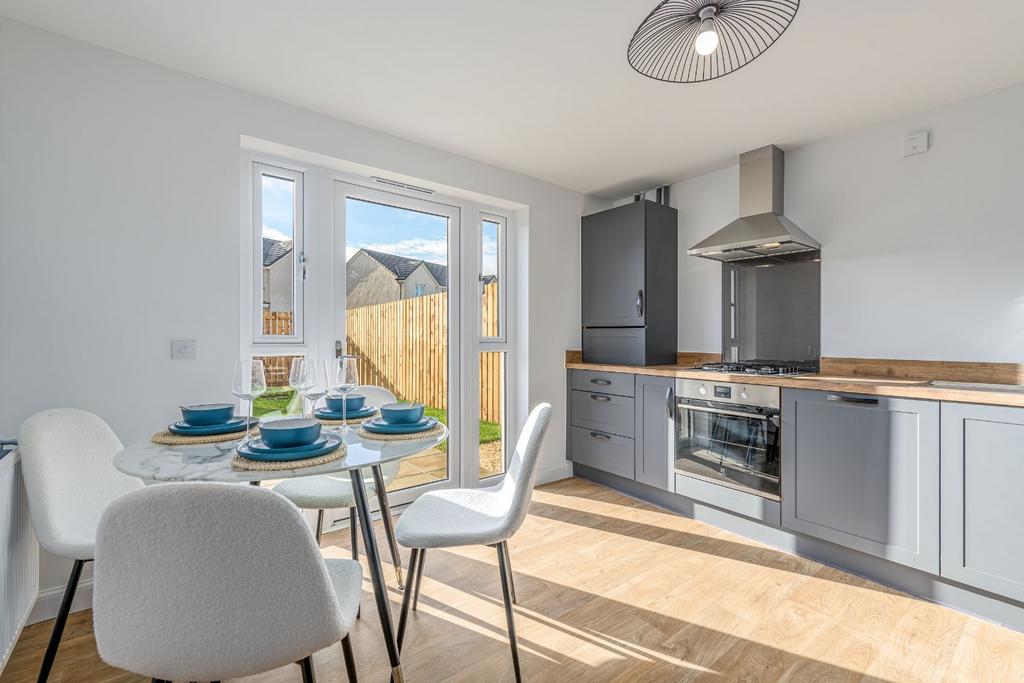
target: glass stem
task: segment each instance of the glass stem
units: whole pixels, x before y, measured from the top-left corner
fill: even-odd
[[[244,443],[248,443],[250,439],[250,428],[252,408],[253,401],[251,398],[247,403],[246,428],[245,440]]]

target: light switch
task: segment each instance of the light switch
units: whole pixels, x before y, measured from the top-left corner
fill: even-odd
[[[903,140],[903,156],[908,156],[921,153],[928,151],[929,145],[929,132],[923,131],[906,135]]]
[[[171,358],[175,360],[195,360],[197,353],[197,344],[196,340],[173,340],[171,344]]]

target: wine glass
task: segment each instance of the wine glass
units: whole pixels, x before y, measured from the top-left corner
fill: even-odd
[[[328,384],[343,397],[342,414],[342,421],[341,432],[346,432],[350,429],[347,420],[347,397],[359,384],[357,357],[345,355],[327,361]]]
[[[325,365],[317,362],[313,359],[308,359],[304,366],[304,376],[301,387],[299,390],[304,397],[311,401],[311,408],[312,414],[315,418],[316,402],[328,393],[328,387],[326,369]]]
[[[246,432],[243,444],[250,441],[250,426],[254,400],[267,391],[265,372],[263,360],[236,360],[233,379],[232,393],[239,398],[247,402],[248,409],[246,417]]]
[[[288,382],[289,387],[297,393],[304,396],[303,391],[308,381],[309,374],[308,370],[310,363],[305,356],[296,356],[291,359]],[[302,417],[305,417],[305,406],[303,403],[302,410]]]

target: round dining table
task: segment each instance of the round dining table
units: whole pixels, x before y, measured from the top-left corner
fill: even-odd
[[[392,522],[380,466],[385,463],[410,457],[440,445],[448,438],[447,428],[442,425],[441,433],[421,439],[394,441],[378,441],[360,437],[356,428],[344,433],[332,430],[342,436],[347,448],[345,456],[335,461],[311,467],[257,471],[234,469],[231,463],[239,441],[194,445],[164,445],[143,441],[131,444],[115,456],[114,465],[120,471],[147,481],[164,482],[182,482],[209,481],[259,485],[261,481],[349,472],[374,594],[392,671],[392,681],[402,683],[404,679],[379,552],[374,533],[363,471],[369,468],[385,525]],[[397,548],[392,548],[394,557],[398,557]]]

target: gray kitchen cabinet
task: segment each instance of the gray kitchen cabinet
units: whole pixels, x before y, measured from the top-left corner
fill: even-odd
[[[941,576],[1024,602],[1024,536],[1017,526],[1021,509],[1021,483],[1024,479],[1024,409],[943,402],[941,406],[941,467],[942,487],[941,510]]]
[[[571,430],[571,461],[594,468],[628,479],[634,479],[634,440],[603,432],[574,426]]]
[[[581,259],[584,266],[582,270],[582,323],[584,327],[615,327],[644,326],[644,309],[637,301],[645,287],[645,258],[644,209],[643,203],[636,203],[582,217]]]
[[[674,442],[675,424],[674,420],[675,382],[674,378],[638,375],[635,382],[635,478],[638,482],[669,491],[674,490]]]
[[[634,436],[634,398],[594,392],[587,392],[572,390],[571,409],[574,426],[600,431],[630,438]]]
[[[939,572],[939,406],[936,402],[784,388],[782,406],[782,527],[935,574]]]

